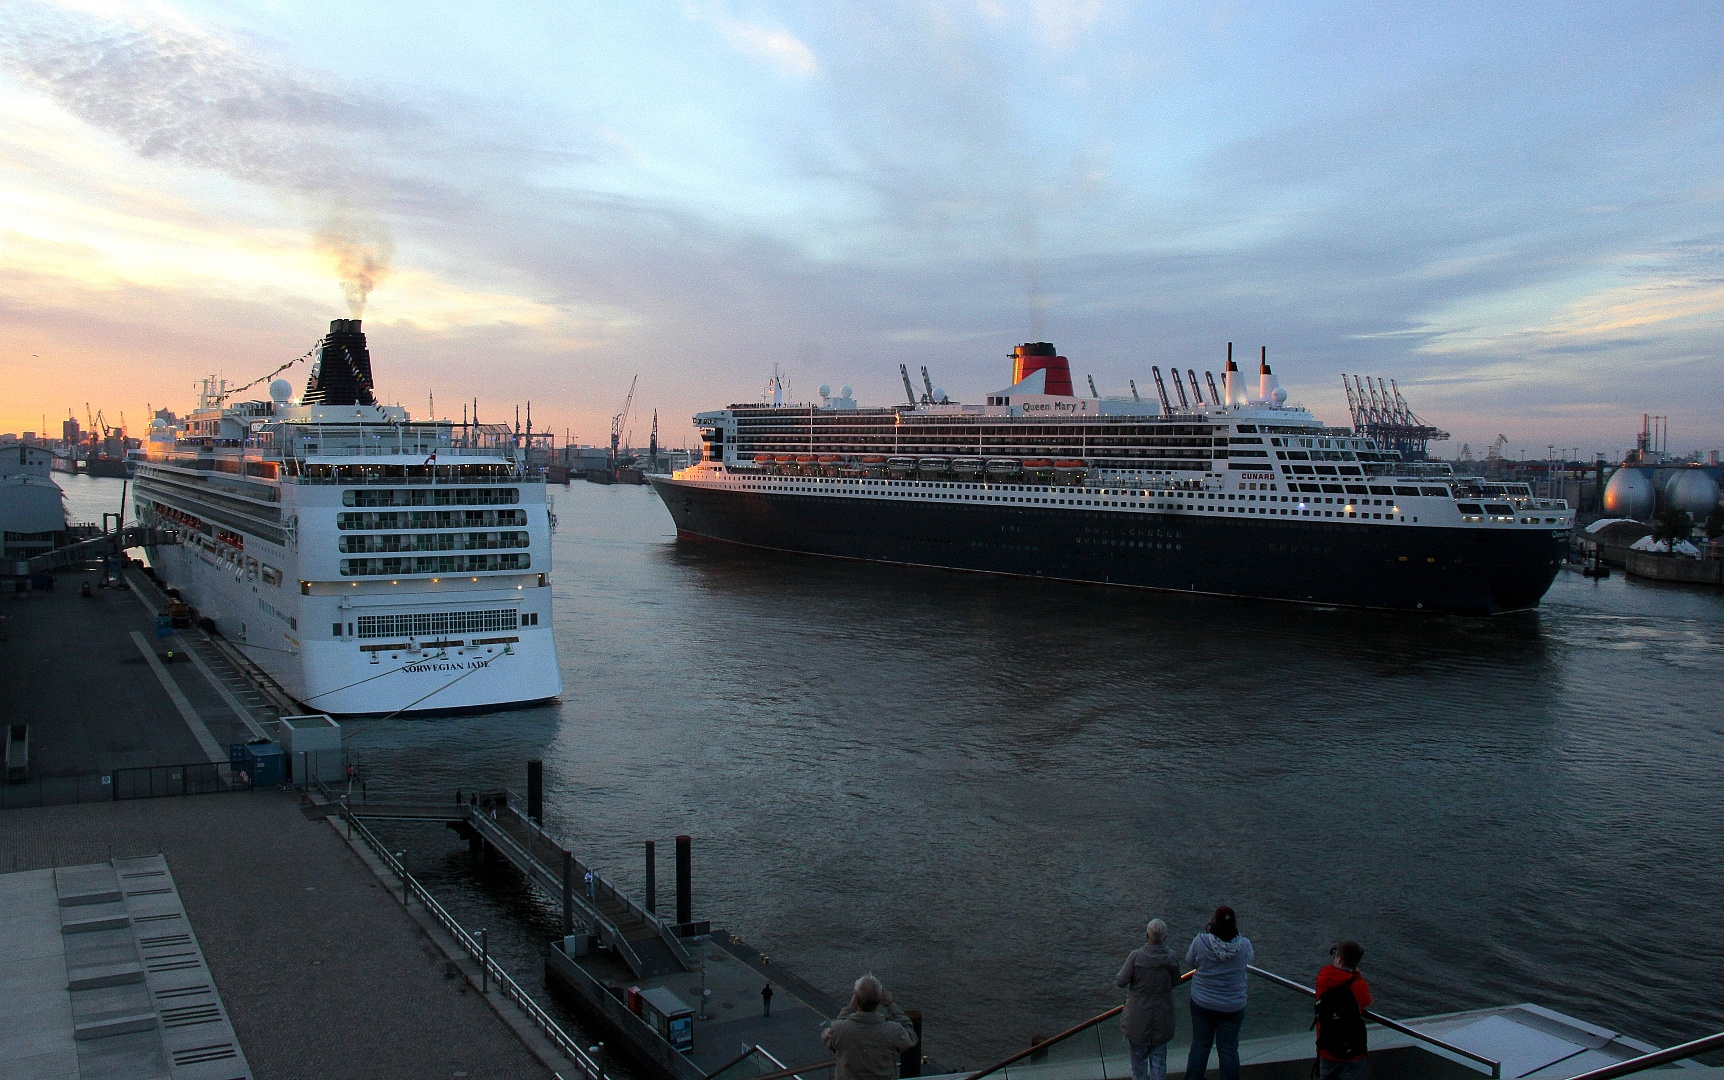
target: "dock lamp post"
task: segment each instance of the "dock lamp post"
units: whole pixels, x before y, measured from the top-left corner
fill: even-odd
[[[394,853],[402,876],[403,884],[403,889],[402,896],[404,909],[408,906],[408,899],[409,881],[408,874],[404,861],[405,851]]]
[[[700,966],[701,985],[700,994],[700,1012],[698,1018],[703,1021],[708,1019],[706,1010],[710,992],[706,985],[706,969],[704,961]]]
[[[479,932],[481,947],[481,956],[482,994],[488,994],[489,967],[488,950],[488,928],[481,928]]]

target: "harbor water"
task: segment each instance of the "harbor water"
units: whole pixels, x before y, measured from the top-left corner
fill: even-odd
[[[928,1017],[929,1052],[942,1062],[977,1065],[1119,1002],[1112,978],[1151,916],[1165,919],[1180,950],[1218,902],[1233,905],[1262,966],[1308,983],[1338,937],[1359,939],[1381,1012],[1402,1017],[1529,1000],[1663,1045],[1724,1029],[1724,946],[1713,929],[1724,884],[1723,780],[1724,595],[1562,572],[1538,612],[1487,619],[1445,619],[1159,594],[804,558],[679,541],[650,488],[555,486],[556,627],[566,690],[559,704],[514,712],[349,724],[370,792],[439,792],[503,781],[522,789],[526,758],[545,759],[548,825],[632,890],[642,884],[641,840],[659,840],[664,900],[672,835],[695,837],[695,913],[748,939],[807,979],[836,992],[869,969]],[[447,830],[406,828],[390,835],[465,921],[514,927],[517,972],[538,983],[530,938],[556,923],[519,885],[481,872]],[[1309,1005],[1258,982],[1249,1010],[1262,1021],[1302,1028]],[[119,481],[58,477],[78,519],[82,503],[118,503]]]

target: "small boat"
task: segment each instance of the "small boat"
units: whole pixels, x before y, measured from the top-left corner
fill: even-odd
[[[986,463],[986,472],[990,477],[997,476],[1016,476],[1021,470],[1021,466],[1019,461],[1015,459],[989,459]]]
[[[981,458],[954,458],[951,462],[951,468],[954,474],[962,476],[973,476],[982,472],[985,465]]]
[[[840,463],[843,459],[841,455],[835,454],[826,454],[824,455],[819,455],[818,460],[820,464],[826,465]]]
[[[948,469],[948,460],[940,457],[926,457],[919,459],[917,466],[920,472],[930,474],[944,474]]]
[[[1062,479],[1075,480],[1083,478],[1087,473],[1087,464],[1081,460],[1061,460],[1053,463],[1053,467]]]

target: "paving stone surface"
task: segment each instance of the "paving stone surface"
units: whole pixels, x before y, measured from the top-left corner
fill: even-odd
[[[0,864],[14,870],[55,853],[106,851],[118,856],[165,854],[235,1030],[258,1080],[488,1078],[544,1078],[547,1072],[462,978],[449,974],[442,954],[326,823],[306,819],[292,793],[250,792],[0,811]]]

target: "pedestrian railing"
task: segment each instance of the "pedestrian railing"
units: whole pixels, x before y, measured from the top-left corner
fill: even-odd
[[[1069,1065],[1089,1060],[1093,1056],[1097,1064],[1096,1076],[1104,1080],[1110,1075],[1108,1064],[1108,1042],[1118,1040],[1105,1040],[1099,1025],[1123,1012],[1123,1005],[1109,1009],[1049,1038],[1035,1040],[1031,1046],[966,1076],[964,1080],[978,1080],[1000,1073],[1000,1080],[1009,1080],[1012,1067],[1035,1067],[1038,1072],[1044,1071],[1050,1064]],[[1121,1072],[1116,1061],[1112,1076],[1129,1075],[1129,1065]],[[1193,974],[1189,972],[1179,978],[1179,984],[1187,983]]]
[[[404,864],[359,820],[344,800],[339,806],[351,837],[358,836],[386,866],[402,880],[404,906],[409,896],[416,896],[425,908],[481,967],[481,978],[484,983],[494,982],[498,991],[518,1005],[533,1021],[565,1057],[577,1066],[579,1080],[604,1080],[602,1056],[596,1057],[580,1046],[489,954],[488,943],[467,932],[406,869]]]
[[[1485,1068],[1494,1080],[1501,1080],[1501,1065],[1498,1061],[1446,1041],[1367,1009],[1361,1011],[1365,1019],[1471,1061]],[[1305,986],[1263,969],[1248,965],[1250,972],[1275,984],[1314,998],[1316,993],[1314,988]]]
[[[1679,1061],[1715,1050],[1724,1049],[1724,1031],[1662,1050],[1653,1052],[1574,1076],[1568,1080],[1608,1080]]]

